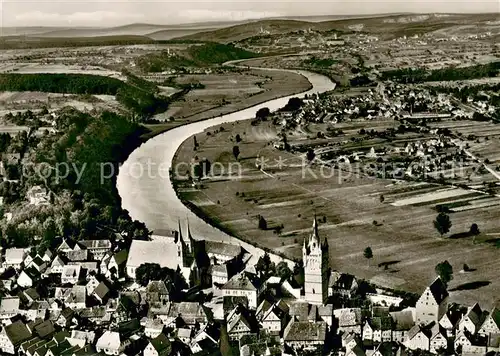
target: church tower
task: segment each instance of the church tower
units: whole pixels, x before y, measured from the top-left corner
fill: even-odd
[[[328,295],[329,261],[328,243],[326,239],[322,241],[318,233],[318,223],[315,215],[313,222],[312,234],[307,238],[305,238],[303,246],[303,255],[305,282],[305,300],[312,304],[321,305],[326,302]]]

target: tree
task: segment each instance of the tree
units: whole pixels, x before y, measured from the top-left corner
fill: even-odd
[[[233,149],[233,154],[236,160],[238,160],[238,158],[240,154],[240,150],[238,146],[234,146]]]
[[[311,148],[309,148],[307,152],[306,157],[309,162],[313,161],[316,155],[313,149]]]
[[[270,275],[275,275],[276,273],[276,267],[274,263],[272,262],[270,257],[268,253],[266,252],[263,257],[260,257],[255,267],[257,272],[261,274],[261,276],[266,277]]]
[[[196,151],[199,146],[199,144],[198,144],[196,136],[193,136],[193,140],[194,150]]]
[[[479,235],[480,233],[480,231],[478,225],[475,223],[473,223],[470,228],[470,233],[473,235]]]
[[[438,215],[434,221],[434,226],[439,233],[440,233],[441,237],[445,234],[449,232],[452,225],[450,218],[446,213],[442,212],[438,214]]]
[[[243,140],[242,139],[240,135],[241,134],[237,134],[235,137],[236,142],[239,143]]]
[[[292,272],[285,261],[280,261],[276,267],[276,271],[278,276],[283,280],[287,280],[292,274]]]
[[[380,201],[382,204],[385,200],[385,199],[384,195],[380,195]]]
[[[450,263],[446,260],[446,261],[440,263],[435,267],[435,271],[445,285],[447,285],[449,281],[453,280],[453,269]]]
[[[259,109],[256,114],[256,118],[261,120],[264,121],[265,121],[270,114],[270,109],[266,107]]]
[[[371,248],[372,247],[366,247],[363,253],[364,256],[367,260],[368,262],[368,266],[370,261],[373,257],[373,252]]]
[[[284,108],[285,111],[295,111],[299,110],[302,106],[303,105],[303,101],[299,98],[295,97],[291,98],[290,98],[288,102]]]

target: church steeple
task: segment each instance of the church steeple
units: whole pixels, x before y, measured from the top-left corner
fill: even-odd
[[[316,214],[314,214],[312,229],[312,231],[311,240],[317,243],[318,245],[320,242],[320,240],[318,230],[318,224]]]
[[[305,288],[305,300],[312,304],[323,304],[326,300],[328,296],[328,278],[329,274],[328,251],[328,246],[326,240],[324,242],[319,235],[319,228],[317,218],[315,213],[313,221],[311,234],[304,239],[303,251],[303,255],[305,279],[304,290]]]
[[[182,243],[183,242],[182,231],[182,229],[180,219],[178,219],[178,233],[179,239]]]

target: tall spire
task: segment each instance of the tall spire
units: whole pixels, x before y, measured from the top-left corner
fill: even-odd
[[[178,235],[181,242],[183,241],[182,233],[182,229],[180,219],[178,219]]]
[[[193,240],[192,234],[191,234],[189,222],[189,218],[185,218],[187,219],[187,236],[188,240],[191,240],[189,241]]]
[[[318,230],[318,224],[317,220],[316,213],[314,214],[313,225],[313,229],[311,237],[312,240],[313,238],[318,245],[320,242],[320,240]]]

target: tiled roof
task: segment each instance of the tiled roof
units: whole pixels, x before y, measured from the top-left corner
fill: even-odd
[[[246,273],[242,272],[242,273],[236,275],[231,278],[221,289],[241,290],[256,291],[258,288],[259,284],[256,279],[252,278]]]
[[[207,254],[217,254],[231,257],[235,257],[239,255],[242,251],[242,250],[241,246],[221,242],[211,241],[206,241],[205,244],[205,250]]]
[[[95,249],[111,249],[111,243],[110,241],[106,239],[101,239],[103,240],[87,240],[79,241],[79,244],[84,247],[90,250]]]
[[[289,325],[285,328],[284,337],[285,342],[296,341],[325,341],[327,325],[325,322],[315,322],[317,323],[291,321]]]
[[[177,246],[173,241],[166,239],[164,240],[147,241],[137,240],[133,240],[129,250],[127,262],[127,267],[134,267],[136,268],[145,263],[154,263],[158,264],[162,267],[167,267],[176,270],[180,260],[177,254]]]
[[[411,310],[402,310],[404,311],[395,312],[391,312],[390,315],[392,318],[394,322],[395,326],[394,325],[394,330],[399,331],[407,331],[411,329],[414,325],[414,321],[413,314]]]
[[[109,289],[104,282],[102,282],[94,289],[93,294],[97,295],[101,300],[106,297],[106,296],[109,292]]]
[[[150,341],[151,344],[158,353],[164,352],[165,353],[169,353],[168,349],[169,350],[171,350],[171,343],[167,336],[166,336],[162,333],[157,337],[155,338]]]
[[[439,304],[447,298],[449,294],[448,293],[446,287],[440,278],[439,277],[434,280],[434,281],[428,288],[429,290],[432,294],[437,303]]]
[[[17,345],[27,340],[31,337],[31,334],[25,324],[18,320],[18,321],[15,322],[9,325],[5,326],[5,331],[7,335],[7,336],[12,343],[12,344]]]

